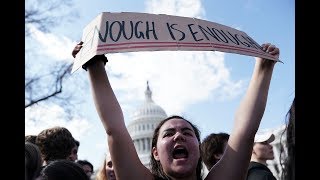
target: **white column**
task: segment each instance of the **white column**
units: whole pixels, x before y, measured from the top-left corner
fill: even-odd
[[[142,143],[142,139],[139,139],[139,153],[138,153],[139,155],[142,151],[142,147],[143,147]]]
[[[142,138],[142,143],[143,147],[142,152],[144,153],[146,149],[145,142],[145,138]]]
[[[150,151],[151,151],[151,139],[149,138],[147,138],[147,145],[148,143],[147,150]]]

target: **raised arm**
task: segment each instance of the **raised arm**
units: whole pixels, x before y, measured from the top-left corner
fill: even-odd
[[[117,179],[143,179],[145,180],[152,179],[152,176],[148,169],[143,165],[139,159],[133,143],[125,125],[123,114],[122,110],[115,95],[111,86],[105,69],[104,62],[107,58],[103,55],[97,55],[90,60],[87,69],[89,73],[89,78],[91,85],[93,97],[96,109],[108,136],[108,144],[113,164]],[[78,53],[82,46],[82,43],[79,43],[74,49],[72,53],[74,57]]]
[[[217,179],[226,180],[245,180],[254,142],[254,137],[258,129],[265,110],[269,88],[274,67],[276,61],[259,58],[255,58],[256,61],[250,83],[245,95],[240,104],[235,116],[234,126],[230,136],[226,150],[222,158],[210,171],[206,179],[209,180]],[[261,45],[265,51],[279,58],[279,49],[269,43]]]

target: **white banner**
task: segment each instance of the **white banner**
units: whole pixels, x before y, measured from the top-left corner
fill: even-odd
[[[115,53],[139,51],[176,51],[180,50],[185,51],[219,51],[259,57],[279,61],[273,56],[261,50],[261,46],[245,33],[236,29],[216,23],[194,18],[174,16],[169,15],[126,12],[116,13],[104,12],[99,15],[84,28],[82,37],[83,47],[77,55],[72,68],[72,73],[96,55],[111,53]]]

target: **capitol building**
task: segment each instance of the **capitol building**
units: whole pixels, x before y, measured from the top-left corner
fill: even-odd
[[[152,100],[152,92],[150,89],[148,82],[147,83],[147,87],[145,91],[145,100],[143,104],[139,107],[134,112],[131,120],[127,127],[135,146],[137,152],[141,161],[145,166],[149,168],[149,165],[151,149],[152,137],[154,130],[160,122],[162,120],[166,118],[167,116],[166,112],[158,105]]]
[[[163,108],[162,108],[153,101],[152,96],[152,92],[147,81],[147,86],[145,92],[145,99],[143,103],[134,111],[132,118],[127,126],[129,133],[130,134],[135,146],[135,148],[142,163],[148,168],[150,168],[149,166],[151,147],[152,137],[154,130],[161,120],[166,119],[167,115]],[[280,163],[286,156],[286,151],[284,157],[280,157],[280,149],[286,149],[285,144],[281,143],[280,142],[286,139],[285,134],[283,131],[285,126],[280,127],[275,129],[269,129],[259,130],[259,133],[268,132],[272,132],[275,136],[275,140],[270,144],[273,146],[274,154],[275,159],[271,161],[267,161],[269,169],[273,172],[274,176],[279,180],[282,170]],[[204,178],[208,172],[204,165]]]

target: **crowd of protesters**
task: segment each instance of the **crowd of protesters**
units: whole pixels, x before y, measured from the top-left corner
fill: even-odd
[[[212,134],[201,142],[199,129],[191,122],[181,116],[173,115],[161,121],[155,129],[152,140],[150,156],[150,168],[144,166],[139,159],[129,134],[125,126],[121,109],[110,85],[104,65],[109,60],[103,55],[97,55],[82,67],[88,71],[96,107],[103,125],[108,135],[109,154],[105,157],[104,162],[95,178],[104,180],[115,179],[172,180],[176,179],[209,180],[214,179],[231,180],[260,179],[275,178],[269,173],[261,174],[262,170],[267,171],[266,164],[266,158],[273,158],[271,142],[275,139],[273,135],[260,137],[256,134],[265,109],[268,91],[273,69],[276,62],[256,57],[256,64],[254,68],[252,80],[236,114],[235,125],[230,135],[225,133]],[[72,179],[87,180],[93,179],[93,166],[88,160],[78,160],[77,154],[80,144],[65,127],[58,126],[42,130],[38,135],[28,135],[25,139],[25,174],[26,180],[68,180]],[[275,56],[279,57],[279,49],[270,43],[262,45],[263,50]],[[286,163],[285,177],[293,178],[294,164],[290,158]],[[294,130],[289,129],[290,147],[289,154],[294,147]],[[72,55],[75,57],[82,47],[82,41],[73,50]],[[202,173],[203,162],[209,171],[205,178]],[[294,123],[294,114],[290,110],[292,117],[291,124]],[[252,167],[257,170],[253,174]]]

